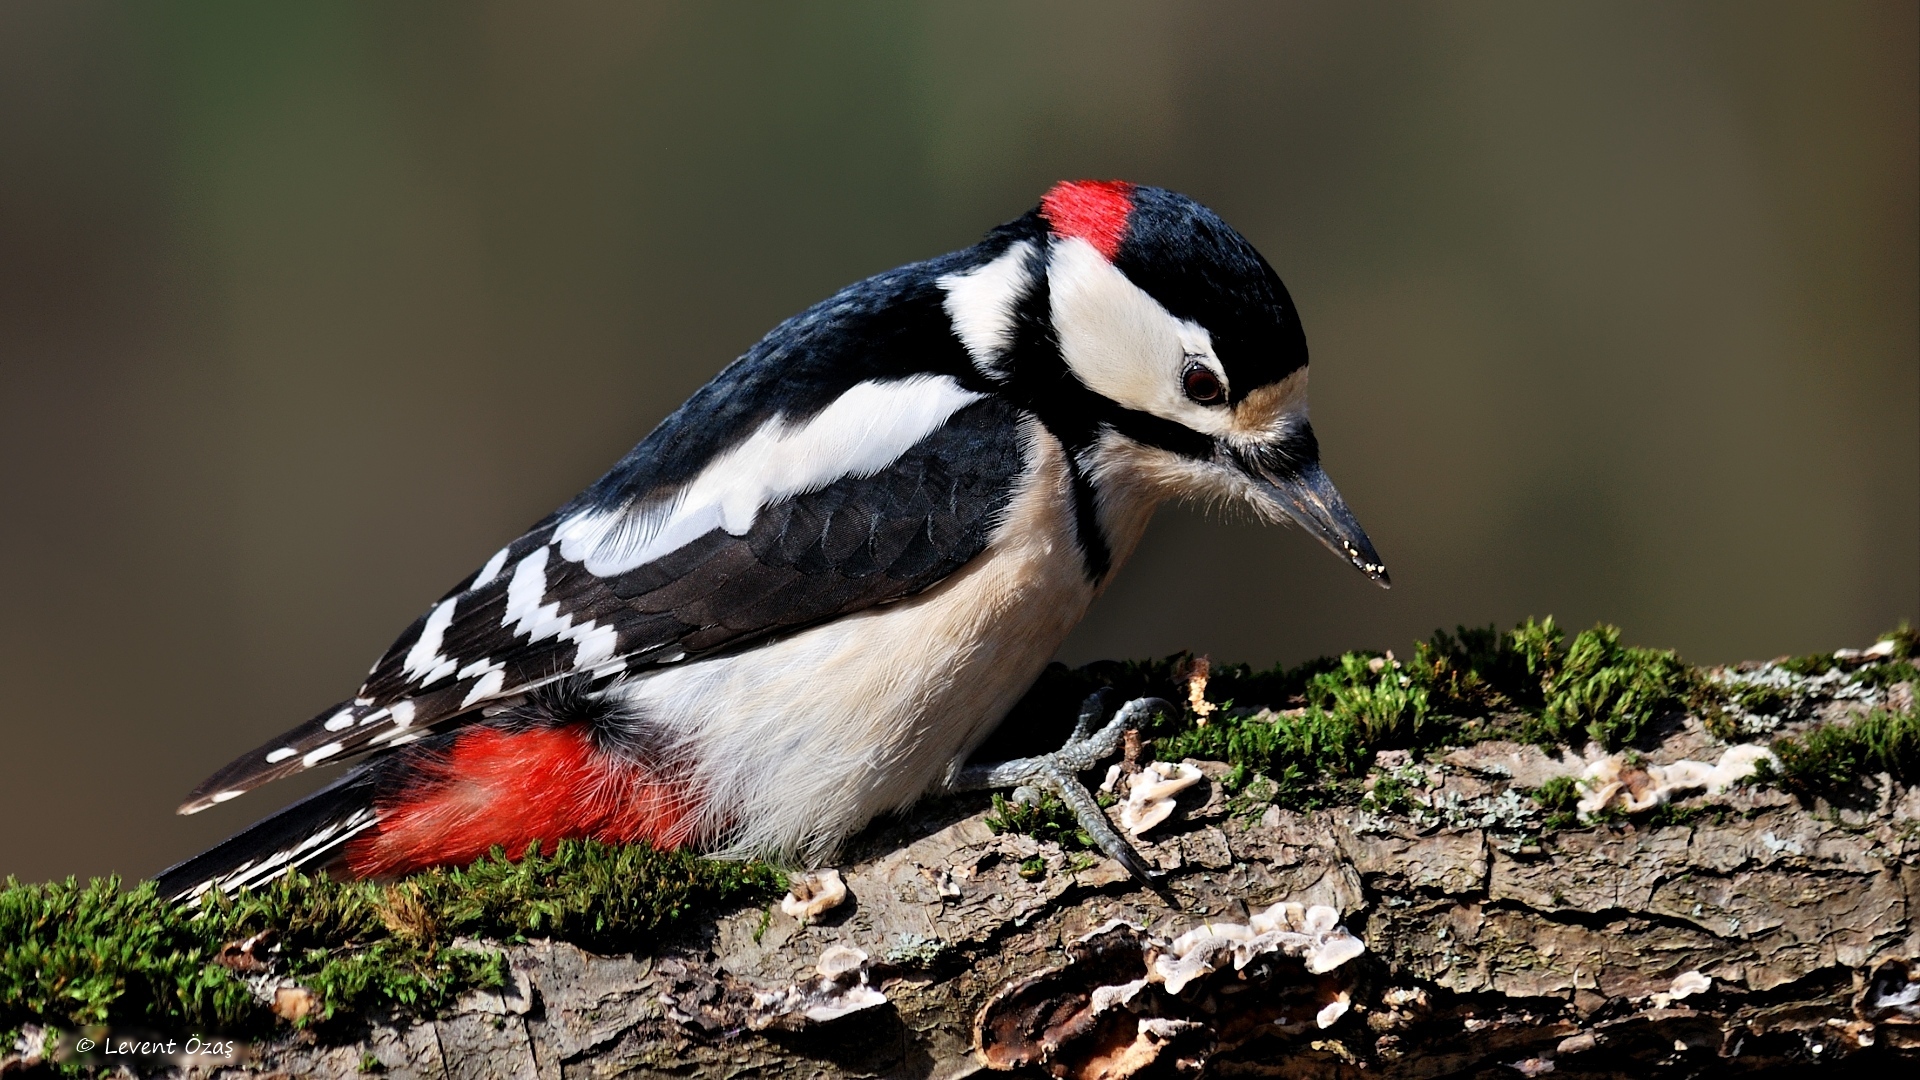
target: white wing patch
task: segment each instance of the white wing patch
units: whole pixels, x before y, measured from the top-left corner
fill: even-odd
[[[500,692],[504,684],[504,664],[485,660],[481,660],[469,665],[459,673],[459,677],[463,679],[478,676],[478,679],[462,700],[460,707],[464,708],[478,701],[492,697]]]
[[[947,275],[937,281],[946,294],[942,304],[976,368],[990,378],[1004,379],[1006,355],[1012,345],[1014,306],[1032,285],[1031,261],[1036,249],[1032,243],[1024,240],[1014,244],[992,261],[962,273]]]
[[[894,381],[866,381],[853,386],[817,415],[797,423],[774,417],[739,444],[717,457],[671,499],[612,510],[585,510],[558,524],[553,535],[561,555],[601,577],[619,575],[655,560],[718,528],[738,537],[749,531],[762,506],[820,488],[843,478],[872,476],[890,465],[959,410],[981,398],[949,376],[920,376]],[[524,617],[513,599],[521,571],[536,557],[543,575],[544,548],[523,560],[510,587],[508,617]]]
[[[311,768],[319,762],[338,754],[344,749],[344,743],[335,741],[315,749],[305,754],[302,758],[303,767]]]
[[[470,591],[507,577],[501,629],[530,645],[555,639],[575,645],[570,671],[610,676],[626,668],[615,626],[563,611],[564,598],[548,600],[551,560],[558,555],[604,577],[620,574],[658,558],[717,528],[737,536],[749,531],[763,506],[850,477],[868,477],[888,467],[957,412],[982,397],[948,376],[917,376],[905,380],[858,382],[814,417],[796,422],[777,415],[713,461],[671,498],[610,511],[582,510],[556,525],[552,540],[510,563],[509,549],[498,550],[477,573],[467,592],[434,605],[403,659],[402,670],[420,691],[449,678],[466,687],[457,711],[524,687],[507,687],[507,657],[495,649],[477,658],[447,655],[447,638]],[[341,711],[321,725],[329,734],[357,727],[366,735],[353,738],[353,750],[411,741],[417,706],[405,699],[369,712],[370,700]],[[279,764],[297,755],[308,769],[347,750],[344,739],[313,748],[280,747],[268,754],[267,764]],[[683,650],[645,658],[651,664],[670,664],[684,658]]]
[[[514,634],[529,634],[542,619],[543,611],[540,601],[546,590],[545,565],[549,555],[549,546],[543,545],[519,561],[509,582],[505,613],[502,620],[502,626],[513,625]],[[544,615],[550,619],[558,609],[558,604],[552,604],[544,608]]]
[[[517,564],[508,586],[506,609],[501,622],[503,628],[510,627],[513,634],[527,636],[530,643],[557,637],[578,645],[573,670],[583,670],[599,666],[612,658],[618,640],[613,626],[602,626],[591,620],[575,626],[572,615],[560,613],[559,602],[540,603],[546,592],[546,565],[553,545],[544,545],[525,557]],[[460,679],[479,673],[485,676],[462,705],[499,692],[502,680],[497,677],[498,665],[488,669],[484,662],[460,672]]]
[[[443,656],[440,652],[445,633],[452,623],[458,598],[454,597],[440,602],[429,614],[420,636],[409,651],[403,663],[403,670],[414,678],[424,687],[454,672],[460,666],[456,660]]]
[[[502,548],[489,558],[468,587],[468,591],[476,590],[489,583],[496,578],[504,567],[509,554],[509,548]]]
[[[617,641],[615,629],[611,626],[600,626],[593,622],[589,622],[579,627],[574,638],[578,645],[574,665],[575,671],[596,668],[610,660],[613,656]]]

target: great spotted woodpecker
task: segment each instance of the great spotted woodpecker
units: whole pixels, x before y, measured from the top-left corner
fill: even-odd
[[[381,877],[574,836],[695,846],[715,853],[820,860],[869,820],[939,788],[1043,781],[1063,790],[1107,849],[1140,869],[1073,777],[1135,717],[1122,715],[1095,738],[1089,714],[1061,754],[982,770],[961,766],[1024,692],[1139,540],[1157,504],[1174,497],[1243,505],[1267,520],[1294,520],[1384,587],[1386,569],[1322,469],[1307,409],[1307,345],[1291,298],[1266,260],[1210,210],[1172,191],[1120,182],[1067,182],[970,248],[861,281],[780,325],[684,404],[591,487],[496,553],[428,610],[385,652],[355,696],[219,770],[179,810],[190,814],[291,773],[361,757],[336,783],[160,876],[171,895],[258,883],[297,865]]]

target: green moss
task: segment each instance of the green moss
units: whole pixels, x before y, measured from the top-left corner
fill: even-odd
[[[1747,712],[1769,716],[1779,716],[1790,712],[1797,704],[1797,696],[1790,687],[1750,684],[1735,688],[1730,694],[1731,702]]]
[[[1722,743],[1732,743],[1740,739],[1741,731],[1734,717],[1724,707],[1710,707],[1702,710],[1701,718],[1705,729],[1710,737]]]
[[[1339,658],[1339,666],[1315,675],[1307,682],[1306,695],[1310,705],[1340,722],[1354,727],[1356,741],[1374,749],[1397,749],[1417,747],[1428,733],[1430,711],[1428,690],[1397,664],[1380,658],[1350,652]]]
[[[1652,720],[1682,706],[1701,680],[1671,651],[1622,646],[1617,628],[1603,625],[1579,633],[1561,654],[1549,656],[1542,682],[1545,706],[1527,729],[1536,740],[1552,744],[1594,741],[1613,751],[1637,742]]]
[[[1910,707],[1904,710],[1875,709],[1847,723],[1827,723],[1812,728],[1802,735],[1781,737],[1770,746],[1780,763],[1777,768],[1765,761],[1755,778],[1806,796],[1840,797],[1857,788],[1864,778],[1884,771],[1905,784],[1920,781],[1920,710]]]
[[[1483,716],[1498,712],[1538,712],[1545,704],[1542,680],[1555,661],[1562,636],[1550,616],[1541,623],[1531,619],[1509,633],[1491,628],[1458,627],[1454,636],[1438,630],[1428,642],[1418,644],[1410,668],[1413,676],[1428,689],[1434,709],[1459,717]]]
[[[1599,742],[1612,751],[1639,741],[1651,720],[1686,706],[1706,714],[1715,706],[1719,692],[1671,651],[1623,646],[1618,628],[1602,624],[1577,634],[1569,644],[1551,617],[1538,621],[1530,620],[1508,633],[1461,628],[1456,636],[1439,633],[1417,650],[1412,666],[1417,678],[1427,683],[1435,709],[1463,718],[1507,711],[1522,714],[1520,734],[1528,740],[1550,745]]]
[[[1778,661],[1777,666],[1793,674],[1809,677],[1819,676],[1838,666],[1838,663],[1831,654],[1822,653],[1790,658]]]
[[[0,894],[0,1015],[0,1027],[45,1020],[81,1026],[122,1018],[185,1017],[224,1028],[237,1022],[253,1009],[246,987],[222,969],[207,966],[218,945],[174,907],[159,899],[148,884],[124,894],[117,879],[24,886],[10,879]]]
[[[1396,663],[1389,654],[1355,652],[1257,672],[1243,665],[1213,664],[1207,697],[1223,706],[1204,724],[1191,715],[1162,716],[1148,730],[1154,756],[1171,761],[1189,757],[1228,762],[1225,784],[1241,809],[1255,813],[1269,801],[1299,809],[1360,800],[1365,774],[1380,749],[1426,750],[1489,738],[1516,738],[1550,747],[1597,742],[1609,750],[1628,748],[1651,737],[1653,724],[1683,710],[1696,714],[1722,740],[1738,737],[1735,711],[1778,716],[1801,706],[1792,689],[1755,686],[1722,687],[1669,651],[1624,645],[1618,628],[1602,624],[1568,637],[1549,616],[1508,629],[1460,627],[1417,644],[1410,659]],[[1074,671],[1052,668],[1026,708],[1033,712],[1043,696],[1062,724],[1085,694],[1106,685],[1125,698],[1148,695],[1184,702],[1188,653],[1158,661],[1092,664]],[[1877,685],[1915,678],[1910,658],[1920,646],[1920,636],[1905,626],[1881,639],[1895,641],[1892,657],[1848,673],[1851,683]],[[1068,827],[1063,816],[1028,828],[1010,819],[1006,827],[1058,835]],[[1829,655],[1795,662],[1810,671],[1834,666]],[[1395,802],[1390,786],[1374,802]],[[1572,819],[1570,805],[1548,813]],[[1046,725],[1019,711],[1035,731]]]
[[[1853,674],[1851,681],[1865,680],[1871,685],[1913,678],[1912,662],[1920,657],[1920,631],[1903,620],[1896,628],[1877,636],[1876,644],[1891,642],[1891,653],[1878,662],[1870,664]],[[1777,666],[1794,674],[1813,678],[1845,665],[1830,651],[1785,659],[1777,662]]]
[[[1537,621],[1531,619],[1511,631],[1460,628],[1455,636],[1439,632],[1417,649],[1410,669],[1417,683],[1426,685],[1433,710],[1461,718],[1513,712],[1521,715],[1520,736],[1547,745],[1597,742],[1615,750],[1641,739],[1649,722],[1682,706],[1708,711],[1718,692],[1672,652],[1621,645],[1619,629],[1603,624],[1575,635],[1570,643],[1551,617]]]
[[[505,974],[503,956],[451,947],[456,935],[511,940],[540,935],[604,949],[646,947],[695,910],[772,895],[785,885],[784,875],[762,864],[714,862],[679,852],[566,841],[553,854],[510,861],[498,852],[466,869],[428,871],[396,884],[346,883],[295,875],[235,896],[210,896],[197,912],[158,898],[149,882],[123,892],[117,879],[27,885],[10,880],[0,891],[0,1029],[32,1021],[64,1026],[135,1023],[162,1029],[186,1026],[205,1032],[262,1029],[271,1023],[240,978],[213,961],[224,945],[263,933],[273,935],[284,974],[315,992],[326,1016],[385,1005],[428,1011],[466,987],[498,985]]]
[[[1334,801],[1336,789],[1363,774],[1372,756],[1353,718],[1329,713],[1315,704],[1297,715],[1218,716],[1205,726],[1181,726],[1157,738],[1154,755],[1173,762],[1187,757],[1223,761],[1233,766],[1223,780],[1230,792],[1240,792],[1261,777],[1271,786],[1274,802],[1305,809]]]
[[[1848,676],[1848,681],[1856,685],[1881,689],[1887,688],[1896,683],[1916,681],[1917,673],[1913,661],[1897,659],[1889,660],[1871,664],[1855,670]]]
[[[1437,632],[1404,663],[1382,654],[1354,652],[1260,675],[1227,666],[1216,666],[1235,687],[1287,694],[1299,705],[1276,715],[1224,708],[1205,726],[1181,717],[1164,718],[1154,730],[1156,755],[1172,761],[1187,756],[1225,761],[1234,767],[1226,779],[1230,790],[1241,790],[1258,778],[1271,782],[1275,801],[1298,809],[1357,799],[1360,779],[1379,750],[1415,750],[1503,735],[1551,745],[1596,742],[1615,750],[1639,741],[1658,718],[1688,706],[1707,713],[1720,692],[1670,651],[1622,646],[1618,629],[1603,625],[1576,634],[1570,642],[1550,617],[1508,630],[1458,628],[1455,634]],[[1277,707],[1282,702],[1263,696],[1228,701]],[[1209,682],[1210,697],[1224,698],[1222,677]],[[1138,680],[1145,675],[1146,665],[1127,671]],[[1177,657],[1166,668],[1178,672]]]
[[[1580,796],[1574,778],[1567,776],[1558,776],[1551,778],[1530,793],[1532,798],[1546,814],[1545,828],[1550,829],[1560,829],[1578,823],[1577,806]]]
[[[1038,803],[1017,803],[996,792],[992,797],[992,807],[983,820],[991,832],[1025,834],[1058,843],[1067,850],[1088,850],[1094,847],[1091,837],[1081,829],[1072,810],[1053,793],[1043,793]]]
[[[1406,774],[1417,770],[1394,770],[1377,772],[1360,801],[1361,807],[1371,813],[1405,815],[1411,814],[1419,805],[1413,794],[1413,778]]]

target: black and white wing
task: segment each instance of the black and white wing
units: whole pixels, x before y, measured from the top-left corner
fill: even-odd
[[[912,596],[937,584],[985,549],[1025,461],[1020,412],[980,384],[942,312],[929,274],[908,269],[864,283],[783,326],[688,402],[594,487],[503,549],[407,630],[377,663],[357,695],[233,762],[198,787],[180,811],[188,814],[295,771],[408,742],[556,679],[580,674],[605,679],[730,651],[869,607]],[[911,368],[884,363],[903,349],[918,353]]]
[[[236,761],[199,787],[186,808],[198,809],[268,781],[339,757],[411,741],[431,728],[565,675],[605,678],[712,655],[923,591],[957,570],[985,547],[1020,466],[1017,420],[1008,406],[988,397],[963,406],[884,468],[775,498],[755,508],[744,530],[734,533],[723,520],[682,541],[670,534],[701,509],[669,500],[664,522],[646,519],[658,509],[637,506],[603,515],[577,514],[544,524],[503,549],[472,582],[439,602],[386,653],[356,697]]]

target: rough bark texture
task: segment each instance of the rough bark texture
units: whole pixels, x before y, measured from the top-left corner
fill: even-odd
[[[1203,1063],[1209,1075],[1347,1076],[1724,1074],[1827,1062],[1896,1062],[1920,1045],[1906,967],[1920,952],[1913,906],[1920,898],[1920,793],[1892,789],[1874,812],[1816,813],[1773,791],[1746,789],[1722,799],[1719,819],[1658,828],[1619,825],[1535,835],[1508,826],[1519,812],[1499,792],[1552,764],[1534,749],[1485,743],[1434,766],[1426,825],[1350,809],[1237,816],[1217,783],[1199,784],[1142,851],[1161,866],[1178,908],[1127,881],[1114,864],[987,828],[976,803],[943,803],[868,835],[843,868],[852,899],[811,925],[758,909],[727,914],[649,958],[596,956],[562,943],[509,946],[516,979],[504,993],[475,993],[439,1019],[327,1026],[255,1050],[251,1068],[300,1075],[527,1077],[718,1075],[956,1077],[982,1070],[974,1027],[983,1006],[1012,983],[1041,973],[1019,1008],[1061,1000],[1018,1037],[1047,1040],[1104,977],[1097,956],[1068,963],[1068,946],[1117,917],[1165,940],[1209,921],[1239,922],[1278,900],[1331,906],[1368,950],[1329,975],[1307,977],[1296,962],[1249,982],[1245,972],[1220,971],[1180,995],[1148,994],[1131,1006],[1176,1035],[1156,1058],[1141,1019],[1128,1012],[1121,1042],[1138,1042],[1132,1063],[1117,1058],[1113,1030],[1025,1054],[1033,1074],[1171,1075]],[[853,946],[872,957],[854,977],[884,991],[888,1003],[817,1023],[795,1010],[834,990],[814,969],[833,945]],[[1313,1011],[1344,991],[1352,1008],[1324,1029],[1274,1003],[1289,997]],[[1676,976],[1702,973],[1711,987],[1675,999]]]
[[[515,978],[504,993],[475,993],[435,1020],[337,1021],[250,1050],[248,1069],[286,1074],[517,1078],[684,1075],[955,1077],[982,1071],[975,1020],[990,1001],[986,1039],[999,1062],[1026,1062],[1027,1074],[1377,1077],[1719,1075],[1835,1064],[1912,1068],[1920,1039],[1920,984],[1908,978],[1920,949],[1920,794],[1883,781],[1879,806],[1849,811],[1804,806],[1772,789],[1739,788],[1682,826],[1618,824],[1541,833],[1537,811],[1509,792],[1566,769],[1531,747],[1486,742],[1423,766],[1429,782],[1414,817],[1375,815],[1359,808],[1242,814],[1209,774],[1140,848],[1163,869],[1174,906],[1131,883],[1113,863],[986,827],[980,801],[945,801],[868,833],[841,864],[851,899],[812,924],[759,908],[725,914],[649,956],[598,956],[559,942],[508,946]],[[1098,1016],[1088,1001],[1133,978],[1178,935],[1202,924],[1241,923],[1280,900],[1332,907],[1368,951],[1319,975],[1291,957],[1266,957],[1237,972],[1226,962],[1176,995],[1149,985]],[[1672,737],[1659,756],[1682,757],[1705,739],[1695,730]],[[888,1001],[822,1022],[822,1017],[877,988]],[[868,962],[838,952],[825,977],[815,967],[833,945],[858,948]]]

